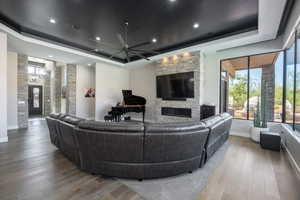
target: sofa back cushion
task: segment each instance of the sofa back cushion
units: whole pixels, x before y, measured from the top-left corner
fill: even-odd
[[[156,162],[160,162],[177,161],[184,160],[196,157],[201,155],[208,136],[209,130],[205,127],[204,123],[197,121],[199,122],[191,122],[169,123],[157,124],[159,123],[149,123],[145,124],[145,135],[144,156],[144,160],[149,163]]]
[[[203,120],[201,121],[210,129],[210,133],[209,133],[207,145],[214,143],[217,139],[218,141],[218,137],[222,136],[226,131],[225,132],[225,127],[224,122],[221,116],[217,115],[216,115]]]
[[[57,147],[59,147],[58,130],[59,132],[58,127],[58,123],[60,122],[56,119],[51,117],[46,117],[46,121],[48,126],[50,138],[52,144],[53,144]]]
[[[229,132],[231,128],[232,122],[233,117],[228,113],[223,113],[219,116],[223,119],[226,132],[230,133]]]
[[[132,162],[138,163],[143,161],[143,141],[144,127],[142,123],[112,123],[114,122],[108,123],[92,121],[84,121],[79,123],[77,131],[78,141],[80,150],[83,156],[87,158],[91,162],[103,161],[131,163]]]
[[[143,123],[139,122],[116,122],[118,123],[110,122],[104,122],[89,120],[90,121],[85,121],[81,123],[78,124],[78,127],[82,129],[85,129],[99,131],[120,132],[143,132],[144,130],[144,128]]]
[[[82,121],[85,120],[74,116],[66,115],[65,116],[60,118],[61,120],[65,122],[76,126],[76,125],[80,124],[78,123]]]
[[[197,121],[187,121],[185,122],[178,122],[160,123],[145,123],[145,126],[146,132],[153,133],[168,133],[181,132],[188,131],[201,130],[206,128],[205,124],[201,122]]]
[[[49,117],[56,119],[60,119],[59,118],[61,114],[59,113],[51,113],[50,112]]]

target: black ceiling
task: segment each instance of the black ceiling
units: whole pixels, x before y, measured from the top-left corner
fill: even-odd
[[[157,38],[158,42],[143,47],[143,49],[154,50],[158,51],[162,53],[235,34],[251,30],[257,29],[258,25],[258,0],[176,0],[174,3],[169,0],[54,0],[0,0],[0,17],[1,21],[19,32],[48,40],[104,56],[108,57],[118,51],[121,46],[116,34],[124,32],[123,25],[125,20],[129,20],[129,31],[128,40],[130,45],[152,40],[153,37]],[[119,58],[113,58],[121,62],[126,62],[125,55],[121,54]],[[49,23],[50,17],[56,18],[57,24]],[[199,25],[198,30],[192,27],[196,21]],[[94,41],[96,36],[101,36],[101,42]],[[99,52],[94,52],[95,49],[99,49]],[[138,58],[131,58],[134,60]]]

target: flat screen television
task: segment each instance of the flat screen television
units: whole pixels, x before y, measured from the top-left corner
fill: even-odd
[[[194,72],[187,72],[185,73],[180,73],[168,75],[157,76],[156,80],[157,94],[157,98],[161,98],[165,100],[183,100],[187,98],[194,98]]]

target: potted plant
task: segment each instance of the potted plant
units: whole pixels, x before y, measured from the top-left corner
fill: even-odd
[[[266,107],[266,85],[263,81],[262,85],[263,85],[261,93],[262,93],[261,98],[261,105],[258,99],[258,101],[255,113],[254,114],[253,127],[251,127],[251,131],[250,136],[251,134],[251,139],[256,142],[260,142],[260,132],[263,131],[269,131],[269,129],[267,126]]]

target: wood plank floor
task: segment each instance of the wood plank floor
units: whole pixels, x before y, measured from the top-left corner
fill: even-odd
[[[0,144],[0,199],[3,200],[63,200],[67,199],[128,200],[134,200],[143,199],[142,197],[115,179],[93,176],[80,171],[59,152],[55,147],[50,144],[47,128],[44,121],[36,120],[30,121],[29,130],[13,131],[9,133],[9,142]],[[230,137],[230,146],[222,163],[215,171],[212,175],[206,188],[201,192],[199,191],[199,200],[245,200],[249,199],[262,200],[300,200],[300,184],[287,160],[285,158],[283,153],[274,152],[263,150],[257,145],[246,139],[235,137]]]
[[[9,132],[9,143],[0,144],[0,200],[64,200],[68,199],[93,200],[139,200],[143,198],[127,187],[114,179],[90,175],[79,170],[58,151],[55,147],[51,145],[45,121],[35,120],[29,122],[31,127],[27,130]]]
[[[230,137],[230,146],[222,163],[215,171],[209,180],[209,182],[204,190],[199,196],[199,200],[205,199],[206,200],[300,200],[300,182],[283,152],[279,153],[262,149],[259,145],[254,143],[248,139],[237,137]]]

